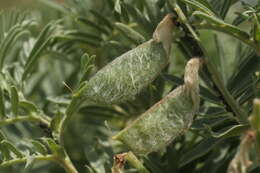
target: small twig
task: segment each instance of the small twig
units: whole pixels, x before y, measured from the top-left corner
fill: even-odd
[[[0,168],[3,168],[7,167],[20,163],[25,163],[27,162],[27,158],[25,157],[21,158],[19,158],[7,161],[5,161],[0,164]],[[34,160],[43,161],[55,161],[55,156],[53,155],[43,155],[39,156],[35,156],[34,159]]]
[[[50,124],[50,122],[49,121],[39,116],[35,116],[29,115],[27,116],[17,116],[12,118],[8,118],[6,119],[0,120],[0,127],[3,126],[10,125],[8,124],[13,124],[19,122],[32,122],[41,123],[47,126],[48,128]]]

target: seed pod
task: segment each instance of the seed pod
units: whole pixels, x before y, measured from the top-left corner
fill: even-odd
[[[199,107],[199,79],[198,72],[200,64],[200,58],[193,58],[187,63],[185,70],[184,85],[180,86],[167,95],[167,96],[157,103],[142,115],[129,126],[123,130],[117,135],[113,137],[113,139],[120,140],[127,146],[135,153],[140,155],[144,155],[154,151],[156,151],[164,147],[177,137],[185,133],[189,128],[193,120],[193,118]]]
[[[148,86],[168,63],[169,58],[169,54],[171,46],[172,37],[171,37],[174,26],[171,15],[167,15],[159,24],[154,32],[153,39],[150,40],[129,51],[117,58],[109,64],[96,73],[87,83],[88,86],[84,92],[84,98],[91,102],[102,104],[114,104],[121,103],[125,101],[133,99],[142,89]]]

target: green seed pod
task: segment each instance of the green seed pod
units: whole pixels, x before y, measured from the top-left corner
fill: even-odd
[[[121,103],[128,100],[134,99],[137,94],[151,83],[161,71],[168,63],[169,58],[169,54],[171,46],[172,36],[172,32],[174,25],[171,15],[168,15],[160,22],[155,31],[152,39],[127,52],[114,60],[99,71],[87,82],[87,86],[83,94],[87,101],[95,103],[104,104],[114,104]]]
[[[199,107],[199,79],[198,72],[200,64],[200,58],[193,58],[187,63],[185,70],[184,85],[180,86],[167,95],[167,96],[157,103],[142,115],[129,126],[123,130],[117,135],[113,137],[113,139],[120,140],[127,146],[135,153],[140,155],[144,155],[154,151],[158,151],[160,149],[164,147],[177,137],[183,134],[188,130]]]

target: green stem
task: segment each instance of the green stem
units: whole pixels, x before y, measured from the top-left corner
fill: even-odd
[[[19,158],[7,161],[5,161],[0,164],[0,168],[3,168],[11,166],[17,164],[21,163],[25,163],[27,162],[27,158],[25,157],[21,158]],[[53,155],[44,155],[40,156],[36,156],[35,155],[34,160],[41,161],[55,161],[55,156]]]
[[[130,166],[131,165],[139,171],[139,173],[149,173],[149,172],[144,166],[141,162],[132,152],[128,152],[125,157],[125,160],[129,162]]]
[[[80,88],[73,96],[71,101],[66,110],[65,115],[63,119],[60,123],[58,131],[59,137],[60,142],[63,143],[63,139],[64,133],[68,123],[72,117],[73,115],[77,113],[81,105],[84,101],[84,100],[83,96],[85,91],[88,86],[86,83],[85,85]]]
[[[17,116],[12,118],[8,118],[6,119],[0,120],[0,127],[3,126],[10,125],[8,124],[13,124],[19,122],[36,122],[44,124],[49,127],[50,123],[49,121],[39,116],[35,116],[29,115],[27,116]]]
[[[208,69],[211,74],[213,81],[219,90],[222,96],[226,102],[231,108],[237,117],[238,121],[241,123],[247,123],[247,115],[241,110],[239,106],[235,100],[229,92],[224,85],[220,75],[211,62],[207,60],[206,63]],[[202,44],[201,41],[196,33],[193,29],[188,22],[186,17],[179,6],[175,2],[174,6],[175,10],[183,23],[185,24],[203,51],[204,55],[207,59],[210,57],[208,53]]]
[[[58,160],[58,163],[65,169],[67,173],[78,173],[78,172],[71,161],[68,156],[67,157],[61,160]]]
[[[48,154],[50,155],[46,155],[34,156],[33,160],[34,159],[36,161],[52,161],[57,163],[65,169],[67,173],[78,173],[78,172],[75,168],[71,161],[70,161],[69,157],[63,158],[65,159],[57,157],[59,156]],[[25,157],[21,158],[13,159],[11,160],[2,162],[0,165],[0,168],[4,168],[7,167],[21,163],[26,163],[28,159]]]

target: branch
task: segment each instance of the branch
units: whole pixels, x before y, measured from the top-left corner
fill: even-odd
[[[17,164],[21,163],[25,163],[27,162],[27,158],[25,157],[21,158],[19,158],[7,161],[5,161],[0,164],[0,168],[3,168],[11,166]],[[55,161],[55,156],[53,155],[39,155],[41,156],[36,156],[35,155],[34,160],[43,161]]]
[[[8,118],[6,119],[0,120],[0,127],[3,126],[10,125],[8,124],[13,124],[19,122],[30,122],[41,123],[49,127],[50,123],[49,120],[47,120],[41,117],[42,116],[37,116],[29,115],[27,116],[17,116],[12,118]]]

